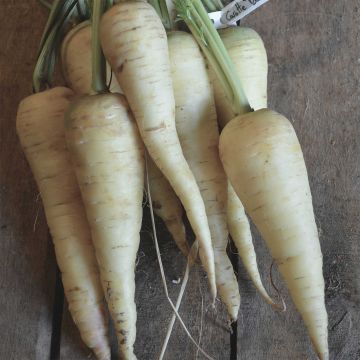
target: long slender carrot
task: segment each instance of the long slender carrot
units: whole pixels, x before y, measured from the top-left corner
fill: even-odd
[[[203,57],[197,43],[191,35],[185,32],[176,31],[168,34],[168,39],[171,67],[176,105],[176,126],[185,157],[198,183],[205,205],[211,233],[215,259],[216,283],[220,297],[226,307],[230,320],[234,322],[237,318],[240,304],[240,297],[238,283],[231,262],[227,255],[228,236],[227,217],[226,213],[227,201],[227,179],[219,157],[218,147],[219,135],[213,93]]]
[[[142,204],[144,177],[143,147],[126,102],[122,96],[113,94],[102,94],[82,97],[72,104],[66,116],[66,136],[68,145],[74,164],[77,177],[91,230],[97,258],[100,269],[100,275],[105,295],[116,330],[121,355],[126,359],[134,359],[133,346],[136,335],[136,309],[134,299],[135,289],[134,268],[139,244],[142,215]]]
[[[135,262],[139,244],[142,215],[142,204],[144,180],[144,148],[126,99],[122,95],[108,93],[106,87],[106,68],[99,41],[98,28],[101,15],[106,5],[104,0],[94,0],[92,15],[92,85],[95,95],[89,95],[78,98],[67,111],[65,125],[67,142],[80,188],[90,226],[104,292],[116,331],[120,354],[125,359],[136,359],[133,348],[136,336],[136,306],[134,301],[135,291]]]

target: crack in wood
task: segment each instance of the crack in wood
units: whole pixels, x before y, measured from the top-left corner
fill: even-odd
[[[231,324],[230,343],[230,360],[237,360],[237,351],[238,333],[237,328],[238,322],[236,321]],[[237,251],[233,242],[231,238],[229,243],[228,254],[229,257],[233,267],[236,278],[238,281],[238,260]]]
[[[50,350],[50,360],[60,360],[60,346],[61,342],[62,322],[63,315],[64,297],[64,292],[62,284],[61,274],[57,266],[56,275],[56,279],[54,292],[54,296],[52,324],[52,328]]]
[[[348,311],[345,311],[345,312],[337,322],[332,326],[330,330],[333,331],[345,318],[348,313]]]

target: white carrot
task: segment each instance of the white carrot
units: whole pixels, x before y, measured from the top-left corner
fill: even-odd
[[[64,113],[68,106],[70,100],[74,95],[71,90],[63,87],[58,87],[29,96],[20,103],[17,118],[17,131],[26,156],[37,183],[44,206],[46,218],[53,239],[57,261],[61,271],[65,294],[72,317],[78,328],[85,344],[93,350],[99,360],[110,360],[110,349],[107,334],[107,318],[103,304],[103,295],[89,227],[76,178],[71,165],[70,157],[65,142]]]
[[[252,219],[264,238],[279,269],[284,278],[294,302],[303,318],[315,347],[321,359],[328,359],[327,338],[327,315],[324,302],[324,282],[322,272],[322,256],[313,211],[311,194],[305,165],[300,145],[290,122],[282,116],[270,110],[264,109],[235,118],[223,130],[220,140],[220,153],[225,169],[230,180]]]
[[[136,359],[134,352],[134,344],[136,336],[136,306],[134,301],[135,291],[135,262],[139,245],[142,216],[142,204],[144,180],[144,148],[127,102],[123,95],[106,93],[106,73],[105,60],[102,55],[98,33],[101,14],[105,10],[106,2],[102,0],[94,0],[92,11],[92,89],[97,94],[84,96],[73,102],[66,114],[65,120],[66,138],[84,203],[91,231],[97,259],[100,270],[100,277],[111,316],[115,327],[121,358],[128,360]]]
[[[226,213],[227,199],[227,180],[219,156],[218,149],[219,137],[213,93],[203,57],[196,42],[190,34],[178,31],[169,33],[168,39],[171,68],[176,106],[176,125],[181,145],[186,159],[196,179],[204,201],[208,218],[214,251],[215,263],[216,285],[222,301],[226,306],[231,321],[236,321],[240,304],[240,297],[237,280],[231,263],[226,252],[228,241],[228,233]]]
[[[77,95],[91,94],[92,90],[91,86],[92,82],[91,70],[92,66],[91,61],[91,29],[90,22],[86,21],[73,28],[65,37],[62,46],[61,53],[63,74],[67,83],[74,90]],[[164,222],[179,248],[186,256],[189,249],[187,243],[185,229],[182,218],[183,210],[179,200],[168,182],[152,161],[149,161],[148,167],[150,174],[150,185],[155,212]],[[122,91],[114,75],[111,79],[109,91],[113,93],[121,93]],[[108,65],[107,72],[108,83],[109,81],[110,67]]]
[[[185,227],[182,219],[183,215],[183,209],[180,202],[169,183],[151,159],[148,158],[147,166],[149,174],[149,184],[154,212],[162,219],[182,253],[187,256],[189,252],[189,246],[187,240]]]
[[[226,173],[249,214],[260,231],[270,250],[288,287],[293,300],[303,319],[320,360],[329,359],[327,336],[327,328],[328,324],[324,293],[324,281],[322,273],[322,255],[314,215],[310,190],[306,168],[300,145],[292,125],[286,118],[275,112],[267,109],[252,112],[239,78],[223,44],[208,16],[200,0],[176,0],[175,4],[197,39],[210,63],[219,77],[235,114],[241,114],[245,110],[248,114],[237,116],[226,125],[220,137],[220,154]]]
[[[267,107],[267,56],[265,48],[261,38],[254,30],[242,27],[231,27],[219,30],[219,34],[234,64],[234,67],[240,79],[245,93],[251,105],[255,110]],[[230,183],[228,184],[228,195],[227,218],[229,231],[243,263],[249,275],[255,286],[264,299],[275,308],[279,308],[269,296],[262,283],[257,264],[257,260],[252,238],[249,222],[241,202]],[[225,93],[217,76],[210,66],[211,79],[213,84],[217,114],[219,124],[222,129],[235,115],[230,103],[226,98]]]
[[[261,109],[267,107],[267,83],[268,67],[267,54],[262,39],[254,29],[242,27],[230,27],[218,30],[219,34],[230,57],[234,65],[235,70],[240,80],[251,107],[255,110]],[[221,129],[236,115],[233,110],[227,99],[224,91],[218,78],[210,66],[211,79],[213,84],[218,121]],[[246,108],[239,113],[246,113]]]
[[[162,24],[154,9],[144,1],[130,1],[120,3],[111,8],[102,18],[100,36],[104,53],[112,68],[128,100],[139,127],[140,133],[150,155],[156,164],[166,177],[183,204],[195,234],[199,242],[199,254],[203,265],[207,273],[213,297],[216,297],[216,290],[214,256],[205,208],[201,195],[193,175],[183,155],[175,127],[175,105],[170,70],[166,33]]]
[[[101,280],[109,308],[116,330],[120,351],[124,359],[135,359],[133,352],[133,346],[136,335],[136,309],[134,300],[135,288],[134,270],[139,241],[142,216],[142,199],[144,180],[144,170],[143,147],[126,101],[121,95],[109,94],[102,94],[82,97],[73,104],[66,117],[66,136],[68,145],[74,164],[92,234],[97,260],[99,264]]]
[[[92,91],[91,83],[92,84],[91,70],[92,66],[91,59],[91,27],[89,21],[84,21],[73,28],[65,37],[62,43],[61,50],[61,62],[63,75],[68,86],[78,95],[90,94]],[[117,81],[112,75],[110,66],[107,63],[107,83],[110,84],[109,91],[115,93],[123,93]]]

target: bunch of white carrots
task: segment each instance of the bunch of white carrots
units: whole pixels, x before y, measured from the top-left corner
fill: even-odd
[[[207,276],[213,301],[219,294],[231,322],[236,321],[240,305],[238,282],[226,250],[231,237],[254,285],[266,302],[275,309],[279,308],[265,290],[260,277],[246,210],[262,234],[298,308],[320,359],[328,359],[327,326],[322,269],[322,258],[314,216],[306,168],[300,146],[291,123],[281,115],[267,108],[267,57],[263,42],[254,30],[241,27],[226,28],[217,32],[206,12],[221,9],[220,0],[205,0],[206,9],[200,0],[174,0],[173,6],[190,31],[175,31],[164,0],[132,0],[117,2],[106,0],[85,1],[77,0],[55,0],[40,45],[38,60],[34,73],[34,93],[19,104],[17,120],[18,135],[40,191],[59,266],[70,311],[83,340],[100,360],[110,359],[106,304],[116,330],[121,359],[135,359],[136,316],[134,271],[140,236],[144,182],[147,178],[152,202],[151,207],[164,222],[182,253],[189,257],[190,249],[183,221],[183,208],[195,234],[199,257]],[[61,67],[68,87],[52,86],[52,77],[57,51],[61,46]],[[65,30],[75,17],[79,23],[64,36]]]

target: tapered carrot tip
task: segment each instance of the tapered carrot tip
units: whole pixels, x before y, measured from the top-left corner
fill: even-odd
[[[283,298],[281,296],[281,304],[277,303],[275,303],[270,297],[270,301],[267,302],[271,305],[271,306],[274,311],[285,312],[286,312],[287,309],[286,304]]]
[[[318,354],[319,359],[322,360],[329,360],[329,354],[327,351],[326,353]]]
[[[96,346],[93,350],[93,351],[96,357],[96,359],[101,360],[111,360],[111,355],[110,351],[109,346],[108,344],[103,344]]]
[[[286,306],[283,302],[282,304],[273,303],[269,305],[273,306],[272,307],[274,311],[285,312],[286,310]]]
[[[176,243],[179,248],[184,256],[187,257],[189,254],[190,249],[186,238],[186,233],[184,225],[181,218],[173,218],[168,220],[164,220],[166,226]],[[177,200],[176,196],[173,201]],[[173,203],[174,207],[177,204]],[[157,214],[161,217],[162,214]],[[169,211],[173,210],[169,208]],[[163,203],[167,206],[168,204]]]

